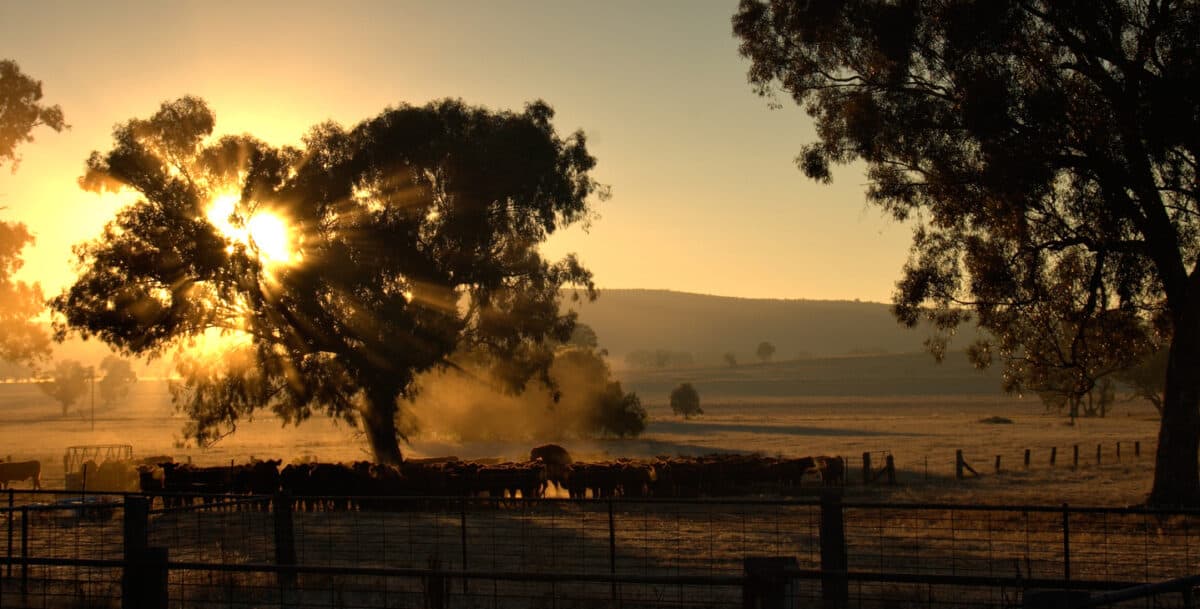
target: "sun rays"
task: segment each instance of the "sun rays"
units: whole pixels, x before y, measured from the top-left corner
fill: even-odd
[[[296,248],[296,238],[286,219],[274,212],[263,210],[252,210],[246,218],[243,210],[239,210],[240,195],[227,193],[215,196],[206,211],[206,218],[229,243],[227,251],[232,252],[237,245],[242,245],[255,254],[268,270],[294,264],[299,261],[300,255]]]

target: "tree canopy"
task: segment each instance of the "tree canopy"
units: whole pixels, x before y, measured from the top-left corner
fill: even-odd
[[[18,280],[12,278],[23,265],[21,251],[34,240],[24,224],[0,221],[0,360],[15,362],[36,364],[50,355],[50,339],[43,326],[30,320],[44,310],[45,302],[39,285]]]
[[[697,391],[691,383],[682,383],[671,391],[669,398],[670,405],[673,413],[682,416],[686,419],[703,414],[703,411],[700,405],[700,397]]]
[[[41,326],[29,321],[44,309],[44,300],[39,284],[14,280],[13,276],[23,265],[21,251],[35,240],[24,224],[0,221],[0,360],[30,364],[36,364],[50,355],[50,338]],[[14,60],[0,60],[0,166],[7,162],[12,164],[14,172],[18,160],[16,149],[18,145],[33,140],[31,133],[38,126],[46,126],[59,132],[68,125],[64,123],[62,110],[57,105],[48,107],[38,103],[42,97],[41,83],[22,73]]]
[[[934,2],[742,0],[732,22],[743,55],[750,59],[749,80],[762,95],[784,90],[816,120],[818,140],[803,147],[796,163],[811,179],[830,182],[832,165],[862,160],[868,171],[867,199],[915,227],[911,253],[894,297],[896,314],[909,325],[926,316],[945,333],[971,319],[999,338],[974,349],[985,361],[992,353],[1019,358],[1025,345],[1010,332],[1023,327],[1031,309],[1048,304],[1073,335],[1066,346],[1093,342],[1089,352],[1116,352],[1120,345],[1104,345],[1106,324],[1165,320],[1171,343],[1151,503],[1200,505],[1200,374],[1200,238],[1197,166],[1200,161],[1200,35],[1200,4],[1184,1],[1089,0],[1085,2],[950,0]],[[933,342],[934,351],[944,348],[944,337]],[[1070,364],[1076,355],[1068,348],[1063,357]]]
[[[193,420],[192,434],[203,443],[233,430],[239,419],[265,407],[294,423],[320,412],[362,425],[378,462],[396,463],[401,459],[396,421],[402,398],[411,397],[416,374],[482,353],[495,363],[489,380],[516,392],[533,377],[547,382],[554,346],[570,338],[576,316],[560,313],[560,289],[575,286],[574,297],[595,293],[590,274],[572,255],[558,262],[544,261],[536,246],[558,229],[590,218],[593,197],[607,194],[589,175],[595,164],[581,131],[561,138],[552,126],[553,110],[542,101],[529,103],[522,112],[494,111],[453,100],[389,108],[349,129],[328,122],[311,128],[300,147],[273,147],[249,135],[211,138],[216,116],[201,99],[186,97],[166,103],[149,119],[134,119],[115,127],[112,150],[92,153],[80,185],[93,190],[133,189],[143,198],[118,212],[96,240],[77,246],[78,279],[51,302],[61,319],[56,328],[60,337],[71,331],[99,338],[126,354],[157,354],[210,340],[240,346],[211,367],[192,348],[175,401]]]
[[[64,360],[56,363],[51,379],[40,383],[39,388],[45,393],[60,404],[63,416],[67,415],[71,406],[87,392],[90,375],[89,370],[76,360]]]
[[[756,354],[758,358],[764,362],[770,361],[776,351],[776,347],[771,343],[767,341],[764,341],[759,343],[756,349]]]
[[[15,150],[19,144],[33,141],[32,131],[38,126],[45,126],[56,131],[60,131],[67,126],[61,109],[58,105],[48,106],[39,103],[43,97],[42,83],[21,72],[18,64],[11,60],[0,60],[0,167],[7,163],[13,164],[14,171],[19,158]]]
[[[100,367],[104,373],[104,377],[97,383],[102,404],[111,405],[125,398],[129,393],[133,385],[138,380],[128,360],[111,355],[102,360]]]

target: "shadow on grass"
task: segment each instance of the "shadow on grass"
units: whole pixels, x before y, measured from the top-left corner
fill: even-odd
[[[701,421],[654,421],[648,425],[647,431],[653,433],[702,434],[706,435],[732,432],[739,433],[803,436],[828,437],[859,436],[872,437],[884,436],[903,437],[918,437],[926,435],[906,432],[876,431],[872,430],[757,424],[729,423],[712,423]]]

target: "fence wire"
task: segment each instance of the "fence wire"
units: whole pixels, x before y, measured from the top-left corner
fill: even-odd
[[[828,527],[818,500],[547,500],[399,497],[307,497],[304,502],[265,497],[222,496],[155,504],[146,522],[147,545],[169,549],[169,599],[178,607],[421,607],[435,593],[450,607],[588,606],[701,607],[739,605],[746,557],[786,557],[802,574],[790,578],[786,595],[796,607],[818,606],[823,596],[821,527]],[[1200,574],[1200,512],[1033,506],[984,506],[834,502],[841,517],[850,607],[1015,607],[1031,582],[1073,585],[1100,590]],[[16,500],[0,512],[8,532],[6,559],[0,566],[0,606],[73,607],[119,605],[124,539],[122,496],[37,493]],[[1181,607],[1183,595],[1173,591],[1112,605],[1116,607]],[[289,580],[270,570],[289,549],[299,572]],[[953,577],[978,579],[968,586]]]

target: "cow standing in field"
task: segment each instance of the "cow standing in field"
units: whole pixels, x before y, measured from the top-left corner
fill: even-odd
[[[545,480],[547,484],[553,483],[561,489],[565,488],[567,480],[573,460],[567,450],[561,446],[554,444],[547,444],[533,448],[530,453],[529,462],[540,461],[545,465]]]
[[[819,473],[823,485],[827,487],[838,486],[844,486],[845,482],[845,475],[846,467],[844,458],[840,456],[817,456],[814,459],[816,469]]]
[[[14,481],[20,481],[28,479],[32,481],[33,489],[37,490],[41,488],[41,466],[39,461],[35,460],[30,461],[10,462],[0,463],[0,488],[7,488],[10,483]]]

